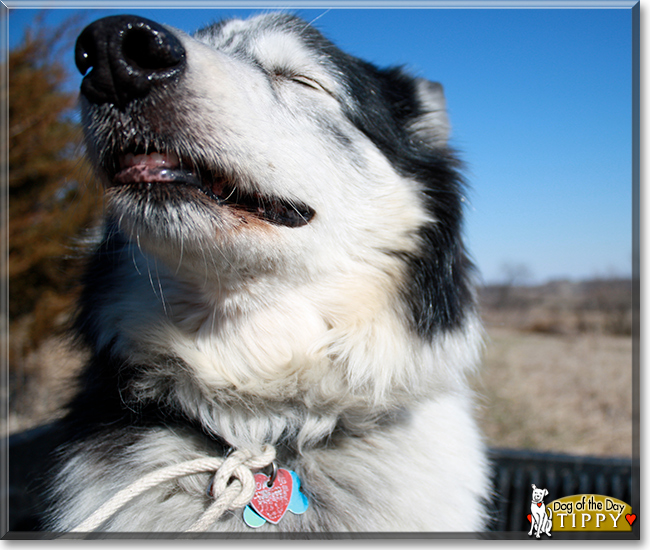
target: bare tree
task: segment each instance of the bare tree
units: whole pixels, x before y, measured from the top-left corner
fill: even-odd
[[[520,263],[503,262],[500,270],[503,276],[501,285],[497,285],[497,291],[494,306],[499,309],[504,309],[513,307],[517,307],[520,305],[514,297],[513,289],[526,283],[532,279],[532,272],[526,264]]]

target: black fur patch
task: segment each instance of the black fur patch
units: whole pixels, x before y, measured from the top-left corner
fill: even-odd
[[[418,254],[406,256],[410,276],[402,293],[410,308],[413,328],[423,337],[432,338],[436,332],[458,328],[462,323],[466,313],[474,308],[471,278],[475,270],[466,253],[462,238],[462,225],[463,213],[462,198],[464,183],[459,172],[460,163],[449,148],[435,148],[414,137],[408,128],[423,112],[417,97],[414,79],[399,68],[380,69],[348,55],[328,45],[328,51],[340,74],[345,75],[349,93],[355,100],[353,108],[347,110],[347,118],[378,147],[401,175],[418,181],[423,187],[422,200],[436,222],[426,225],[420,232],[421,246]]]

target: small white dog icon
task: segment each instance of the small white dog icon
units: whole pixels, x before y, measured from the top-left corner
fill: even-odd
[[[546,507],[543,501],[544,497],[548,495],[548,490],[538,488],[532,483],[531,523],[531,527],[528,535],[532,536],[535,526],[537,526],[535,537],[540,538],[540,533],[544,533],[551,538],[551,533],[552,523],[551,519],[552,513],[551,509],[548,510],[548,516],[546,513]]]

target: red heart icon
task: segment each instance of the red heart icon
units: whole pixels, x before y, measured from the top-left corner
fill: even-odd
[[[528,521],[531,522],[532,522],[532,516],[533,515],[529,514],[527,516]]]
[[[269,477],[262,473],[255,474],[256,490],[250,504],[258,514],[271,523],[277,524],[285,513],[289,505],[291,498],[293,481],[290,472],[284,469],[280,468],[277,473],[276,479],[271,487],[268,487]]]
[[[540,503],[537,503],[538,508],[539,507],[543,506],[542,505],[541,501]]]
[[[636,514],[628,514],[625,516],[626,518],[631,527],[637,517]]]

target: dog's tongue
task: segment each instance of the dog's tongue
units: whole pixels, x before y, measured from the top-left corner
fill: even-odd
[[[120,166],[121,170],[116,174],[113,180],[114,184],[169,182],[187,183],[189,184],[200,185],[200,182],[196,176],[188,171],[180,170],[180,162],[177,156],[173,153],[159,153],[155,152],[150,154],[134,155],[130,153],[120,158]]]

